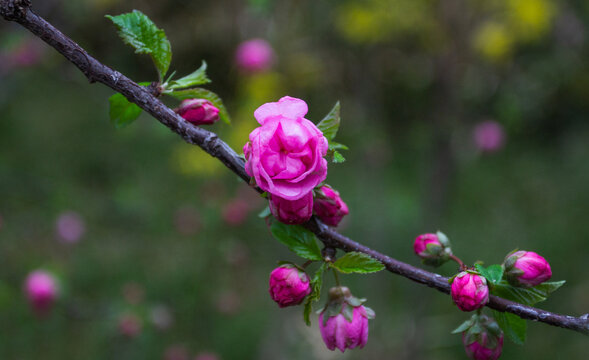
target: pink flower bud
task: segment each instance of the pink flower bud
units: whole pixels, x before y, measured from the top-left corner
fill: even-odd
[[[480,123],[474,128],[473,135],[474,141],[477,147],[480,151],[487,152],[494,152],[499,150],[503,147],[504,143],[504,136],[505,138],[503,127],[496,121],[489,120]]]
[[[270,275],[269,286],[269,292],[271,297],[281,308],[300,304],[311,291],[309,279],[305,272],[300,270],[292,265],[283,265],[273,270]]]
[[[484,315],[474,315],[470,322],[470,327],[462,333],[462,339],[466,354],[470,358],[476,360],[497,360],[501,355],[504,337],[503,333],[496,322],[491,318]]]
[[[309,192],[301,198],[296,200],[287,200],[275,195],[271,195],[269,205],[271,212],[277,220],[286,224],[303,224],[311,218],[313,210],[313,193]]]
[[[419,235],[415,240],[413,245],[415,254],[420,257],[425,264],[433,266],[438,266],[449,260],[449,257],[452,253],[450,248],[450,244],[446,236],[443,233],[439,232],[437,234],[429,233]]]
[[[326,224],[332,226],[337,226],[344,216],[350,213],[347,206],[340,197],[339,193],[328,186],[322,186],[317,193],[313,207],[315,214]]]
[[[54,276],[48,272],[41,270],[36,270],[28,275],[25,282],[24,291],[33,310],[37,315],[42,316],[47,315],[58,296],[58,285]]]
[[[262,39],[253,39],[244,42],[239,45],[236,52],[236,62],[240,69],[247,72],[259,72],[269,69],[273,62],[274,54],[272,49],[268,42]]]
[[[319,316],[319,328],[323,339],[328,349],[333,351],[337,347],[342,353],[347,349],[353,349],[356,347],[362,348],[367,344],[369,327],[368,320],[374,318],[374,312],[370,309],[361,305],[365,300],[358,299],[352,296],[348,288],[344,287],[335,287],[330,290],[329,295],[329,300],[325,307]]]
[[[489,301],[489,291],[486,280],[484,277],[464,271],[454,277],[451,287],[451,295],[454,302],[462,311],[472,311],[482,307]]]
[[[551,268],[548,262],[541,256],[534,252],[528,251],[518,251],[508,255],[504,261],[505,275],[507,279],[513,286],[528,287],[532,287],[540,284],[550,279],[552,275]]]
[[[187,121],[195,125],[209,125],[215,123],[219,118],[219,109],[214,106],[209,100],[201,99],[187,99],[182,101],[179,107],[174,111]]]

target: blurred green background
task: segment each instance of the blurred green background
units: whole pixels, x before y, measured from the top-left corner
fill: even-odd
[[[354,239],[408,263],[420,265],[411,248],[415,235],[440,229],[450,236],[455,253],[468,262],[498,263],[514,248],[537,251],[550,261],[554,280],[567,279],[567,284],[539,307],[576,316],[589,312],[589,284],[586,267],[589,250],[589,39],[589,2],[582,0],[458,0],[272,1],[34,0],[34,9],[104,63],[139,81],[157,80],[148,56],[139,56],[121,42],[106,15],[140,9],[165,30],[174,50],[172,69],[186,75],[207,60],[212,83],[208,88],[222,96],[234,121],[231,126],[221,123],[210,127],[239,152],[256,123],[251,114],[259,105],[289,95],[307,100],[310,120],[318,122],[339,99],[342,104],[342,124],[337,140],[349,146],[344,164],[330,164],[328,182],[339,190],[352,211],[339,229]],[[344,282],[376,312],[367,347],[342,354],[325,350],[314,320],[312,329],[304,325],[300,308],[279,309],[267,295],[268,275],[278,261],[297,259],[271,237],[263,221],[256,216],[265,203],[218,162],[181,139],[144,113],[134,125],[116,131],[108,121],[108,87],[89,84],[83,75],[56,52],[18,26],[0,20],[0,355],[1,359],[194,359],[206,352],[220,359],[466,359],[459,336],[449,332],[469,316],[456,309],[448,296],[386,272],[368,276],[345,276]],[[573,332],[529,321],[528,339],[524,347],[505,341],[503,359],[587,359],[588,338]],[[21,290],[26,274],[37,268],[49,269],[60,278],[62,296],[50,315],[40,320],[31,311]],[[233,55],[240,41],[263,37],[273,46],[276,57],[272,68],[252,75],[237,70]],[[504,145],[495,152],[481,151],[473,141],[473,128],[487,119],[498,122],[505,131]],[[83,222],[85,230],[77,243],[64,241],[55,224],[64,212]],[[120,332],[129,316],[141,328],[129,336]],[[438,270],[447,277],[457,269],[449,263]]]

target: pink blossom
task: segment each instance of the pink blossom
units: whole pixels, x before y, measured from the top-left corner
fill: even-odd
[[[166,360],[189,360],[190,358],[189,352],[187,348],[185,346],[181,345],[172,345],[166,349],[163,359]]]
[[[499,150],[503,147],[505,135],[502,125],[495,121],[489,120],[477,124],[473,132],[474,141],[478,149],[484,152],[494,152]]]
[[[271,297],[281,308],[300,304],[311,291],[309,279],[305,272],[302,271],[291,265],[283,265],[276,268],[270,273],[269,288],[269,292]]]
[[[274,54],[272,49],[268,42],[262,39],[251,39],[253,40],[246,41],[240,44],[237,49],[235,57],[237,65],[243,70],[247,72],[257,72],[264,71],[270,68],[273,62]]]
[[[341,199],[340,194],[329,186],[322,186],[318,192],[319,194],[316,199],[313,208],[316,215],[326,224],[332,226],[337,226],[344,216],[348,214],[349,210],[345,202]]]
[[[325,179],[327,174],[327,162],[325,158],[328,146],[327,140],[319,129],[311,122],[304,118],[308,109],[306,103],[302,100],[286,96],[282,98],[277,102],[267,103],[261,106],[254,112],[254,116],[261,125],[250,133],[249,141],[244,147],[244,152],[246,159],[245,169],[248,174],[254,178],[258,186],[263,190],[287,200],[296,200],[306,196],[311,190]]]
[[[250,209],[250,205],[244,200],[238,198],[231,201],[225,205],[222,212],[222,216],[225,222],[230,225],[239,225],[246,221]]]
[[[42,316],[47,315],[58,296],[59,291],[57,282],[54,276],[48,272],[43,270],[36,270],[29,274],[26,279],[24,288],[25,294],[32,308],[38,316]]]
[[[128,313],[123,315],[119,318],[118,327],[120,334],[129,338],[133,338],[139,335],[142,329],[142,321],[137,315]]]
[[[353,308],[352,320],[348,321],[343,314],[343,312],[349,305],[345,303],[342,306],[342,313],[330,317],[324,323],[324,316],[325,312],[322,312],[319,317],[319,327],[323,340],[329,350],[335,350],[336,346],[342,353],[347,349],[353,349],[356,347],[363,348],[367,342],[369,329],[368,320],[368,316],[365,309],[362,305]]]
[[[432,233],[427,233],[418,236],[414,242],[414,250],[415,254],[422,258],[427,258],[431,255],[427,251],[427,247],[430,243],[438,246],[443,247],[439,240],[437,235]]]
[[[489,301],[489,291],[486,280],[484,277],[464,271],[454,277],[451,287],[451,295],[454,302],[462,311],[472,311],[482,307]]]
[[[220,360],[220,357],[216,354],[212,352],[202,352],[198,354],[197,354],[194,360]]]
[[[85,223],[82,217],[77,213],[72,211],[68,211],[61,214],[58,218],[56,222],[56,232],[60,240],[66,243],[77,243],[84,234],[86,230]]]
[[[219,118],[219,109],[214,106],[209,100],[201,99],[187,99],[182,101],[179,107],[174,111],[187,121],[195,125],[210,125],[216,122]]]
[[[483,332],[476,336],[467,336],[465,332],[462,337],[465,350],[468,357],[475,360],[495,360],[499,358],[502,352],[502,349],[504,337],[502,333],[494,341],[490,341],[490,334],[487,332]]]
[[[512,285],[516,286],[531,287],[538,285],[550,279],[552,275],[551,267],[548,262],[543,257],[532,251],[518,251],[507,256],[504,263],[506,277]]]
[[[309,192],[306,196],[296,200],[288,200],[272,195],[270,197],[269,205],[272,215],[281,222],[288,224],[303,224],[311,218],[313,211],[313,193]]]

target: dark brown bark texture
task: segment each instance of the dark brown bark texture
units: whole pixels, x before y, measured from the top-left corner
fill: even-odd
[[[136,104],[164,125],[179,135],[187,142],[201,147],[205,152],[218,159],[248,184],[251,178],[245,172],[243,159],[214,133],[193,125],[185,121],[159,100],[145,87],[140,86],[122,74],[99,62],[72,40],[31,10],[31,0],[0,0],[0,14],[5,20],[17,22],[58,51],[69,61],[80,69],[90,82],[99,82],[122,94],[130,101]],[[450,286],[446,277],[410,265],[383,254],[354,241],[322,223],[314,217],[304,226],[316,234],[325,246],[350,251],[357,251],[365,253],[382,262],[389,271],[447,294],[450,292]],[[491,295],[487,306],[501,312],[510,312],[522,318],[589,334],[589,313],[579,317],[563,315],[524,305]],[[260,188],[253,188],[260,193]]]

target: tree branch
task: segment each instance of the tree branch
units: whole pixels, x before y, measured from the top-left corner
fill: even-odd
[[[214,133],[193,125],[185,121],[150,93],[149,89],[140,86],[122,74],[99,62],[72,40],[42,18],[31,11],[31,0],[0,0],[0,14],[5,20],[17,22],[61,53],[65,58],[80,69],[91,83],[99,82],[122,94],[130,101],[136,104],[189,143],[201,147],[205,152],[218,159],[246,182],[251,182],[244,168],[244,160]],[[389,271],[445,293],[450,293],[450,286],[447,278],[410,265],[387,256],[354,241],[340,234],[314,218],[303,226],[316,234],[326,246],[341,249],[345,251],[357,251],[365,253],[382,262]],[[589,334],[589,313],[579,317],[562,315],[524,305],[491,295],[487,306],[501,312],[510,312],[524,319],[543,322],[547,324]],[[259,188],[254,189],[261,192]]]

